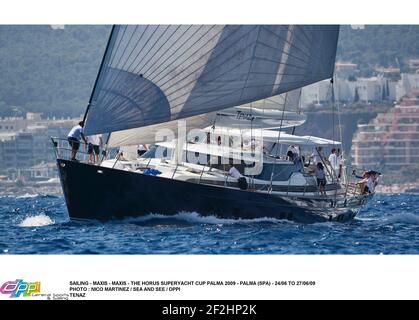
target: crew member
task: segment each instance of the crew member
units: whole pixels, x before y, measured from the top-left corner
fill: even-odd
[[[69,158],[73,161],[77,161],[76,159],[76,155],[78,150],[80,146],[80,139],[81,137],[86,144],[87,144],[87,140],[83,133],[84,121],[80,121],[78,124],[71,129],[68,135],[68,141],[72,149],[71,152],[71,158]]]

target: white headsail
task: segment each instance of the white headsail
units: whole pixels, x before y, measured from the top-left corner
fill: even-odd
[[[330,25],[170,25],[127,25],[129,26],[114,26],[91,99],[87,115],[85,130],[86,134],[106,133],[169,122],[178,119],[196,117],[202,120],[215,111],[241,105],[290,91],[332,76],[335,58],[339,27]]]

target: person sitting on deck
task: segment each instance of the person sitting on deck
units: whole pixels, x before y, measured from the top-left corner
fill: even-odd
[[[240,189],[245,190],[249,187],[248,186],[246,178],[240,173],[238,169],[237,169],[233,166],[231,166],[228,172],[228,175],[236,179],[237,179],[238,185]]]
[[[139,144],[141,145],[138,145],[137,150],[137,156],[140,157],[145,153],[148,151],[147,145],[143,144]]]
[[[71,156],[70,160],[74,161],[78,161],[76,159],[76,155],[78,150],[80,146],[80,139],[81,137],[86,144],[87,144],[87,140],[83,133],[84,121],[80,121],[78,124],[71,129],[68,135],[68,141],[72,149],[71,150]]]
[[[122,151],[119,151],[116,157],[117,160],[120,161],[127,161],[126,157],[125,159],[123,153]]]

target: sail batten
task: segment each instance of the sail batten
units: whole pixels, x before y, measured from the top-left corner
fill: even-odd
[[[104,133],[129,129],[152,125],[212,112],[248,103],[281,94],[330,77],[333,71],[339,27],[328,25],[184,25],[127,25],[114,27],[106,54],[95,86],[86,120],[85,134]]]

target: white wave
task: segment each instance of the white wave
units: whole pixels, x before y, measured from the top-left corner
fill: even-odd
[[[53,220],[48,216],[44,214],[38,214],[40,215],[33,216],[29,216],[24,219],[18,226],[23,227],[37,227],[50,225],[55,223],[55,221]]]
[[[417,215],[410,213],[399,213],[401,214],[394,215],[388,218],[387,221],[391,223],[398,223],[415,224],[419,224],[419,215]]]
[[[276,223],[285,223],[290,221],[272,218],[264,217],[266,218],[244,219],[235,219],[221,218],[214,216],[202,216],[196,212],[180,212],[174,215],[149,214],[145,216],[132,218],[128,218],[124,219],[124,222],[145,222],[153,220],[174,220],[184,221],[192,223],[209,224],[213,224],[217,225],[222,224],[238,224],[259,223],[263,222]]]
[[[26,194],[18,196],[15,198],[18,199],[33,198],[37,197],[40,195],[38,194],[32,194],[26,193]]]

